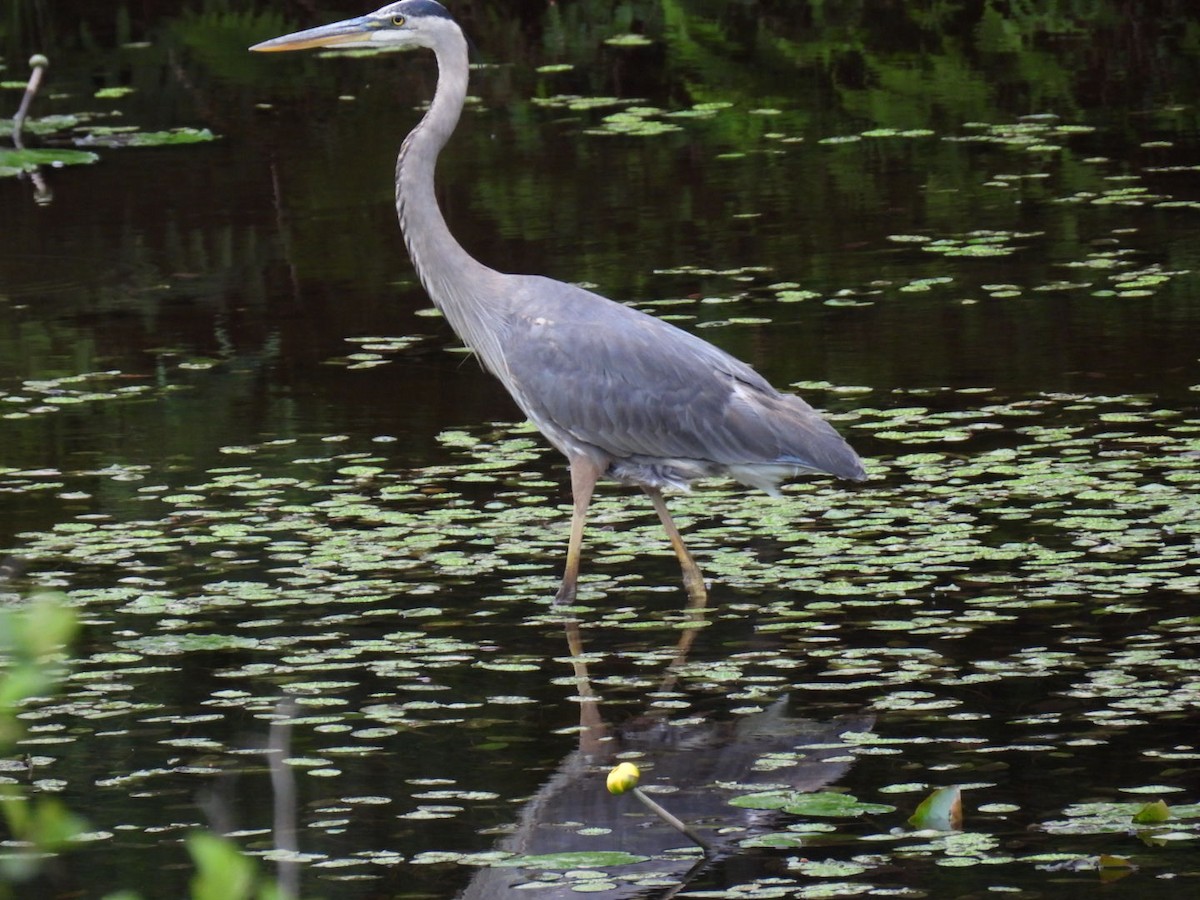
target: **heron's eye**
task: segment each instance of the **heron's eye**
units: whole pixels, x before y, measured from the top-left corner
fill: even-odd
[[[398,27],[404,25],[406,20],[404,16],[400,15],[392,16],[392,24]]]

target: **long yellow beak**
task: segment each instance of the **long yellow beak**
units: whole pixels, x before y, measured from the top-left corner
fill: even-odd
[[[359,17],[309,29],[261,42],[250,47],[250,51],[265,52],[289,51],[323,47],[333,47],[341,45],[366,46],[370,44],[370,35],[379,23],[368,17]]]

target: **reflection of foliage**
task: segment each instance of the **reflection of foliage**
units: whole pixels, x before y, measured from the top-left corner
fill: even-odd
[[[887,208],[893,201],[896,167],[907,168],[915,153],[939,172],[939,190],[927,192],[930,213],[959,214],[952,193],[973,177],[961,152],[903,141],[871,149],[890,161],[869,171],[858,151],[825,156],[826,169],[800,173],[783,152],[794,142],[885,128],[931,127],[950,134],[972,121],[994,122],[1048,110],[1076,121],[1097,107],[1096,99],[1137,90],[1150,98],[1196,82],[1200,29],[1187,0],[1169,0],[1150,11],[1125,0],[1006,4],[945,0],[923,4],[766,2],[752,6],[691,0],[495,4],[463,1],[451,4],[480,47],[480,59],[505,66],[476,75],[476,90],[488,98],[481,129],[464,128],[442,167],[450,203],[475,211],[451,221],[460,231],[473,221],[502,247],[467,246],[486,258],[508,257],[521,270],[521,245],[579,229],[600,241],[639,240],[638,229],[655,226],[651,212],[671,207],[697,227],[738,214],[785,218],[792,214],[780,198],[802,196],[814,208]],[[191,93],[214,121],[245,114],[252,102],[215,103],[229,85],[274,84],[253,94],[258,102],[291,98],[305,117],[328,116],[337,105],[347,160],[314,154],[294,163],[285,191],[318,215],[342,206],[348,191],[383,198],[393,148],[412,116],[394,109],[393,90],[360,97],[352,110],[332,99],[362,94],[366,71],[426,79],[402,90],[416,102],[428,92],[428,62],[352,64],[305,57],[265,62],[244,51],[250,42],[316,21],[313,13],[298,4],[287,11],[205,0],[177,17],[155,20],[153,2],[137,13],[66,2],[43,27],[59,30],[50,44],[74,42],[86,53],[103,36],[149,44],[125,55],[124,70],[90,59],[105,87],[134,87],[126,114],[153,119]],[[626,130],[628,120],[602,121],[607,114],[531,109],[527,97],[614,95],[660,113],[634,121],[638,135],[657,132],[621,179],[580,179],[577,173],[605,169],[612,148],[579,137],[579,132]],[[671,252],[613,271],[589,270],[589,253],[569,276],[601,284],[626,297],[655,292],[642,273],[720,250],[684,232]],[[350,258],[326,227],[298,236],[298,258],[328,262]],[[759,238],[758,247],[767,263],[795,254],[795,248]],[[732,164],[696,160],[698,142],[722,150]],[[614,47],[605,40],[628,32],[648,39],[650,46]],[[726,112],[684,120],[673,116],[719,104]],[[311,98],[313,78],[329,85],[327,104]],[[568,62],[573,69],[534,75],[538,64]],[[710,196],[693,192],[697,180],[712,181]],[[742,209],[730,209],[722,193],[741,197]],[[537,267],[569,274],[552,259]],[[391,258],[367,253],[368,266]],[[576,266],[578,247],[562,248]],[[78,24],[81,36],[72,38],[67,23]],[[516,144],[520,153],[495,152]]]
[[[261,63],[245,50],[248,45],[270,36],[284,33],[293,27],[283,15],[273,10],[258,12],[228,10],[227,4],[207,3],[202,12],[187,12],[172,24],[171,30],[182,46],[186,47],[206,70],[222,74],[222,78],[237,83],[252,82],[261,71]]]
[[[1193,49],[1200,31],[1185,3],[1168,4],[1153,16],[1115,0],[1080,5],[922,4],[719,4],[666,1],[649,10],[645,4],[624,5],[629,17],[604,32],[597,3],[560,4],[546,11],[527,43],[504,48],[503,60],[525,65],[582,59],[571,72],[542,74],[524,94],[537,96],[545,111],[532,113],[520,99],[506,101],[507,121],[491,113],[483,129],[467,124],[443,161],[443,183],[453,197],[466,180],[481,230],[501,235],[504,246],[482,256],[520,257],[516,241],[538,242],[539,267],[596,283],[624,297],[661,291],[638,273],[698,258],[776,263],[797,256],[796,227],[781,234],[755,232],[754,261],[680,228],[670,249],[641,235],[664,216],[694,222],[697,230],[738,213],[783,222],[812,209],[842,209],[836,221],[816,223],[834,245],[870,241],[868,212],[893,207],[910,170],[929,170],[931,181],[914,216],[927,228],[960,222],[964,196],[978,191],[978,156],[937,138],[976,137],[969,123],[1009,122],[1026,113],[1052,111],[1071,124],[1096,118],[1096,97],[1121,92],[1137,78],[1147,96],[1177,91],[1176,83],[1194,83],[1200,63]],[[656,109],[673,128],[629,154],[578,136],[610,129],[604,111],[558,110],[548,100],[600,93]],[[572,269],[546,258],[548,238],[575,231],[599,241],[649,248],[646,259],[629,259],[628,250],[594,255],[623,262],[619,270],[589,270],[590,255],[575,244],[561,248]],[[1017,176],[1055,170],[1068,192],[1096,190],[1104,173],[1080,162],[1086,152],[1011,163]],[[656,41],[655,52],[602,47],[602,35],[638,28]],[[906,137],[838,148],[830,139],[844,135],[881,137],[891,127]],[[483,72],[476,89],[507,97],[507,78]],[[496,128],[521,150],[519,157],[492,152]],[[605,170],[628,157],[633,163],[598,181],[577,174]],[[828,153],[797,152],[794,142],[830,141]],[[685,120],[677,114],[718,103],[725,111]],[[578,57],[561,34],[592,42]],[[698,158],[697,146],[722,150],[722,161]],[[981,222],[981,227],[1016,229],[1015,219]],[[1096,40],[1109,41],[1114,53],[1097,52]],[[1165,127],[1186,129],[1187,113]],[[362,135],[356,144],[377,146],[378,138]],[[844,276],[832,271],[813,273],[832,281]],[[728,241],[730,229],[713,230]]]

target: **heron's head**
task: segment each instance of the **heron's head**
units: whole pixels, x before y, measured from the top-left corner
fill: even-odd
[[[386,6],[366,15],[294,33],[259,43],[249,48],[253,51],[267,52],[296,50],[323,47],[342,49],[424,47],[435,46],[439,35],[450,29],[458,30],[448,11],[436,0],[403,0]]]

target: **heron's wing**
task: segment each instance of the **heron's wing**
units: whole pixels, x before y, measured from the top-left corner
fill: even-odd
[[[523,278],[518,313],[509,320],[504,349],[510,390],[532,420],[554,440],[554,430],[600,449],[614,458],[641,457],[704,460],[727,466],[784,464],[827,471],[847,477],[862,477],[857,456],[819,414],[797,397],[779,393],[752,368],[701,339],[660,320],[578,288],[548,279]]]

